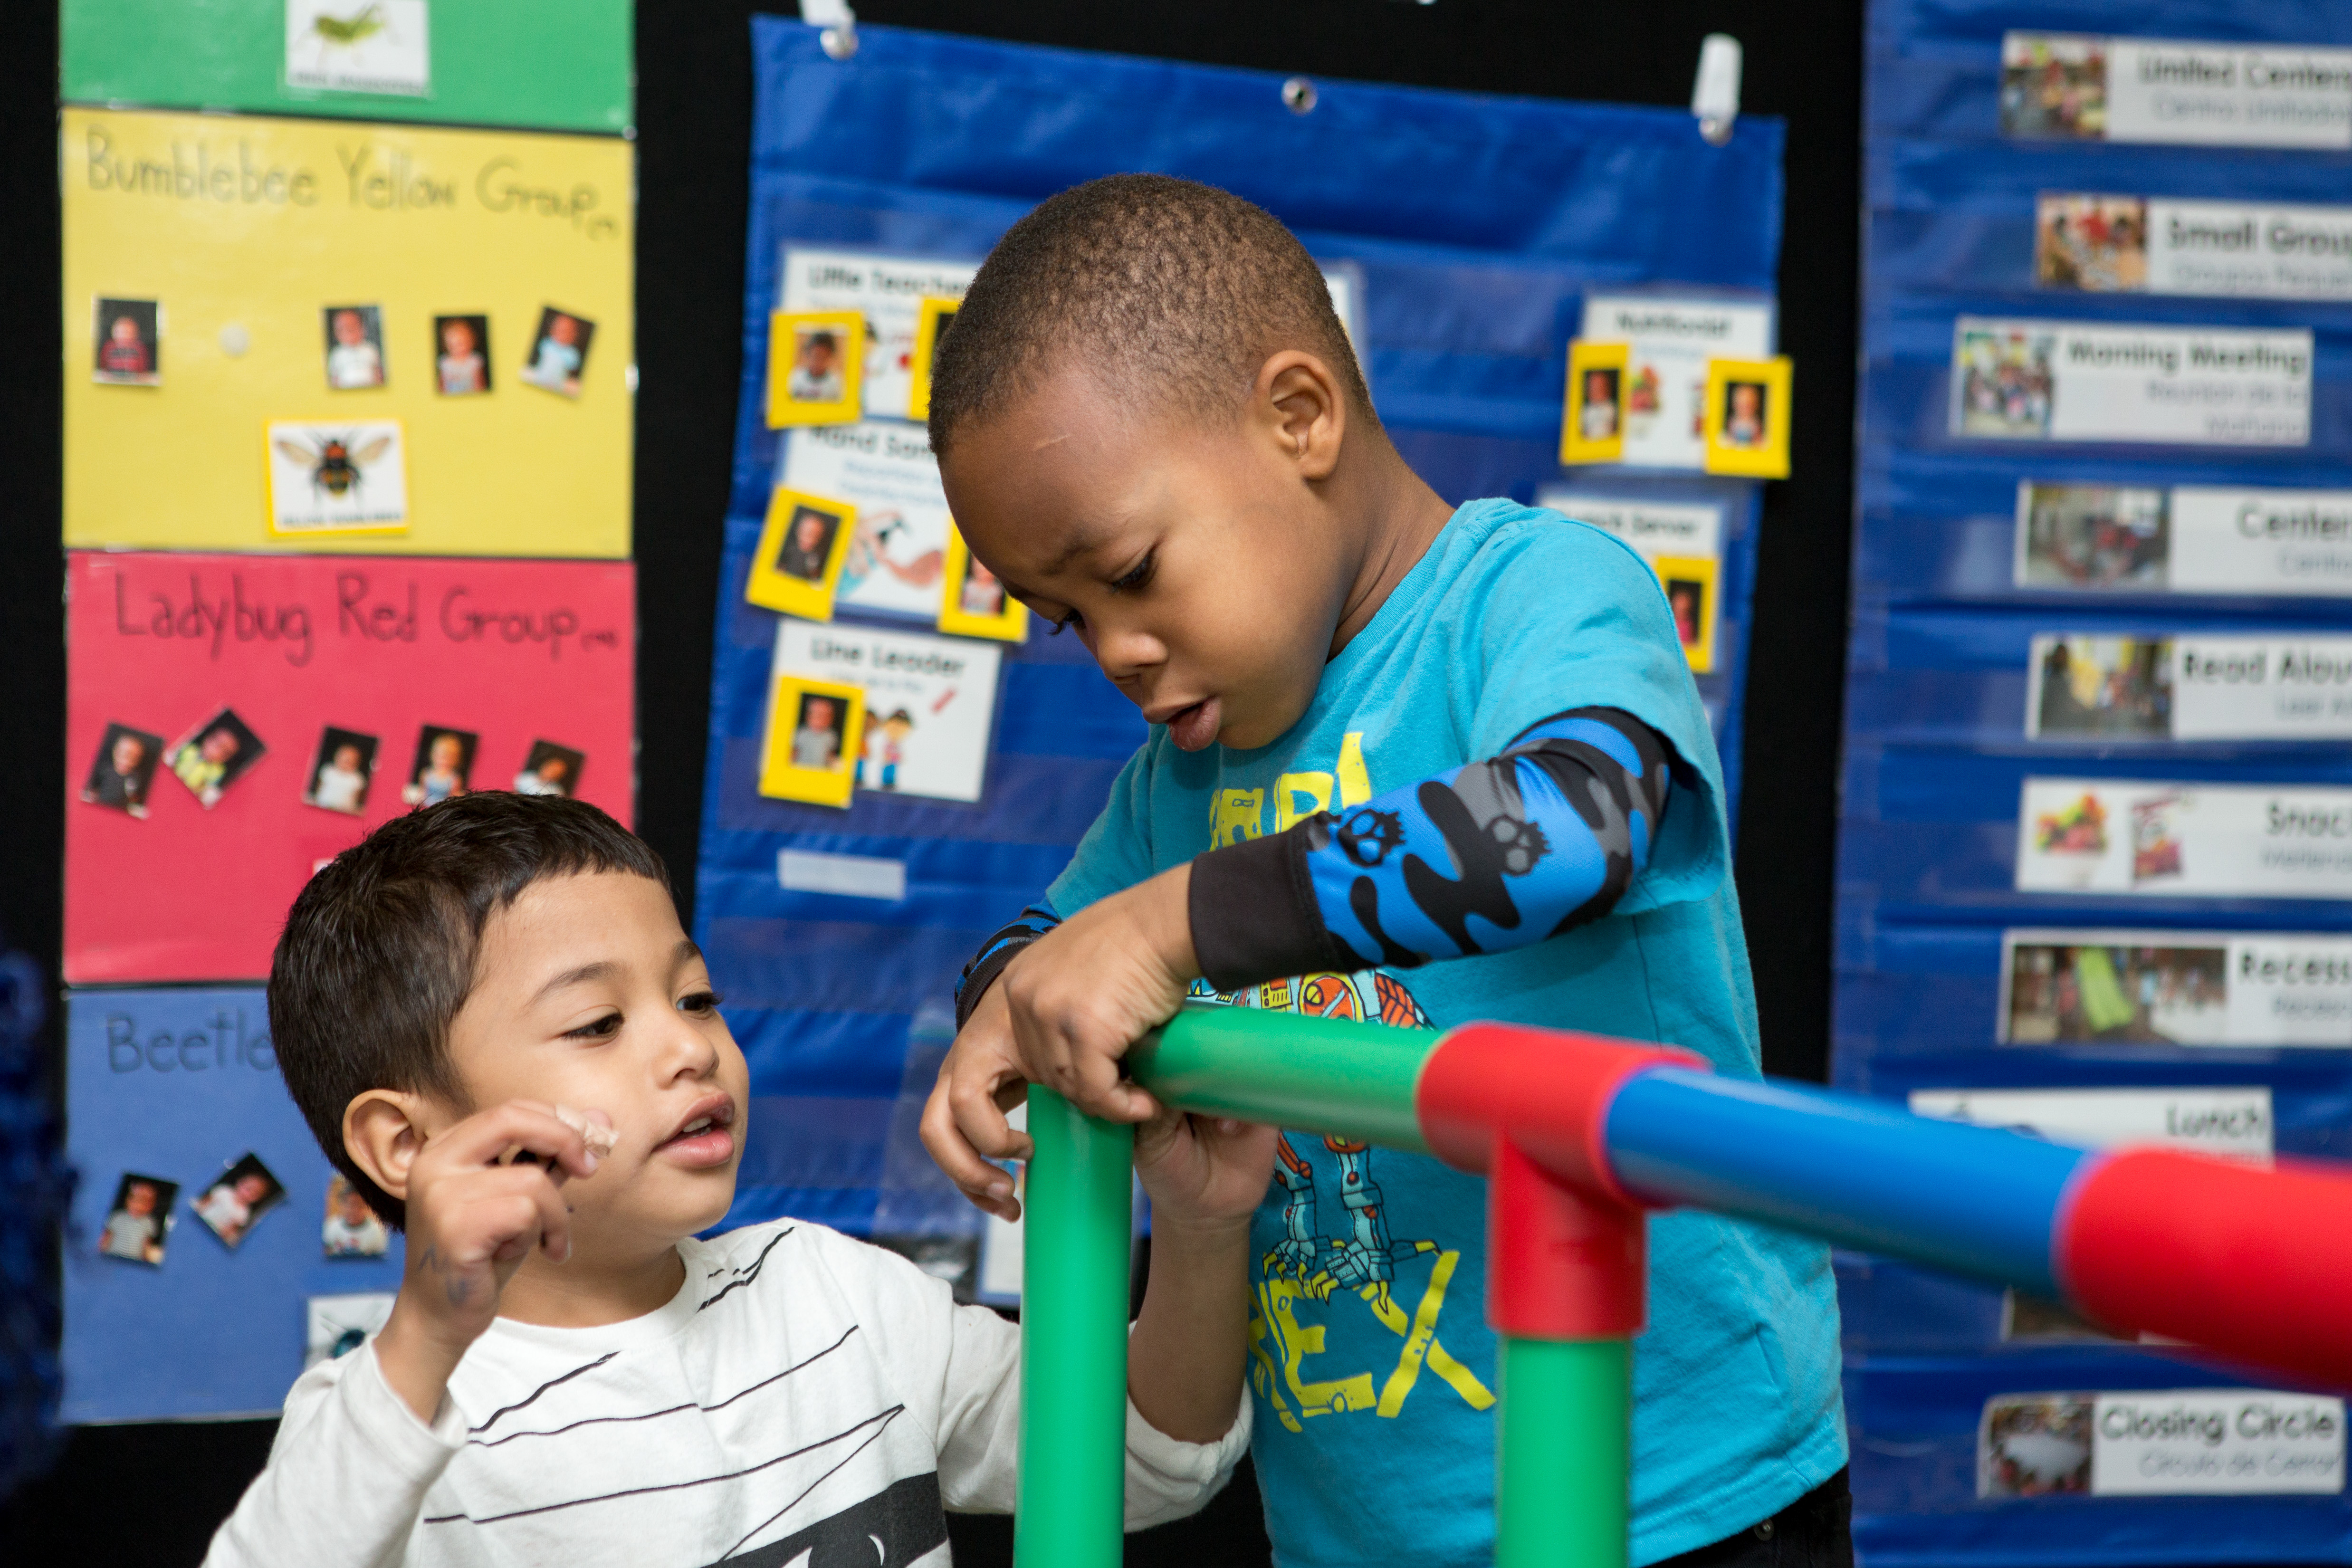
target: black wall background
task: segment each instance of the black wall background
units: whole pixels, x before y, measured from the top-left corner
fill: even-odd
[[[1719,0],[1651,0],[1640,5],[1562,5],[1556,0],[1292,0],[1276,6],[1222,0],[1146,6],[1072,0],[864,0],[861,19],[1013,40],[1473,91],[1685,106],[1703,35],[1729,32],[1746,46],[1745,108],[1788,120],[1786,237],[1780,275],[1781,344],[1798,364],[1792,479],[1767,487],[1754,620],[1738,874],[1769,1071],[1819,1079],[1826,1062],[1836,781],[1850,526],[1858,262],[1862,0],[1788,0],[1766,8]],[[751,92],[748,16],[789,0],[637,0],[639,215],[635,527],[639,584],[639,826],[691,889],[706,740],[709,649],[737,385]],[[0,931],[55,971],[59,934],[64,719],[55,12],[44,0],[0,5]],[[0,1557],[13,1562],[191,1563],[266,1456],[274,1422],[83,1428],[71,1435],[53,1472],[0,1505]],[[1244,1563],[1266,1560],[1245,1480],[1200,1519],[1136,1541],[1129,1562]],[[1003,1527],[982,1521],[957,1537],[966,1564],[1008,1561]],[[155,888],[144,893],[201,908],[202,889]]]

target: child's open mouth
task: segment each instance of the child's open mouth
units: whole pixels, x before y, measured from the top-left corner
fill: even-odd
[[[655,1146],[655,1152],[689,1168],[704,1168],[723,1164],[734,1156],[736,1144],[730,1129],[737,1114],[730,1096],[713,1095],[698,1101],[674,1133]]]
[[[1222,724],[1222,703],[1220,698],[1211,697],[1185,707],[1169,715],[1166,720],[1171,738],[1181,750],[1190,752],[1202,750],[1215,741]]]

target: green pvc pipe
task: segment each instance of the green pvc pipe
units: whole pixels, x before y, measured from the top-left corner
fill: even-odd
[[[1035,1147],[1028,1167],[1023,1264],[1020,1454],[1014,1552],[1015,1568],[1117,1568],[1122,1559],[1127,1380],[1127,1332],[1130,1284],[1132,1128],[1087,1117],[1054,1090],[1033,1084],[1028,1094],[1028,1131]]]
[[[1496,1568],[1622,1568],[1626,1562],[1629,1520],[1631,1346],[1626,1340],[1550,1341],[1503,1336],[1499,1341],[1498,1479]]]
[[[1135,1081],[1163,1100],[1199,1113],[1230,1117],[1300,1131],[1340,1135],[1394,1148],[1428,1154],[1414,1109],[1414,1089],[1423,1065],[1441,1037],[1433,1031],[1325,1019],[1255,1007],[1213,1005],[1188,1007],[1137,1045],[1126,1058]]]

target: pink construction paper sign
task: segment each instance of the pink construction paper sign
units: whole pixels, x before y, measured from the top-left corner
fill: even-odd
[[[454,760],[470,789],[513,789],[539,742],[584,760],[530,787],[568,791],[629,823],[634,805],[634,569],[630,563],[68,552],[68,702],[64,968],[69,984],[264,978],[286,911],[314,869],[382,823],[448,788]],[[114,764],[138,757],[138,734],[197,745],[184,778],[166,759],[142,759],[124,775]],[[200,743],[224,708],[236,715],[207,771]],[[427,729],[459,737],[436,749]]]

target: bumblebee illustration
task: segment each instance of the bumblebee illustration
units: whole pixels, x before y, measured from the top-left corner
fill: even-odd
[[[308,467],[313,494],[341,500],[362,489],[364,468],[381,459],[392,447],[394,437],[387,434],[353,449],[348,437],[322,436],[310,440],[277,439],[272,443],[285,458]]]

